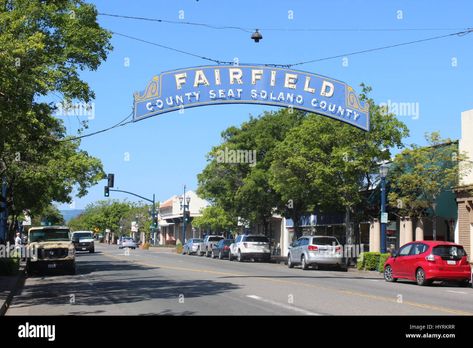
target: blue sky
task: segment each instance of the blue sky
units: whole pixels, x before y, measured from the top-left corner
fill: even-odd
[[[473,27],[473,1],[394,1],[390,0],[360,1],[219,1],[202,0],[198,1],[113,0],[92,1],[100,12],[180,21],[179,15],[184,15],[184,21],[253,28],[293,28],[362,29],[452,28],[444,31],[345,31],[333,32],[313,31],[289,32],[262,30],[263,40],[257,44],[249,38],[250,34],[237,30],[214,30],[207,28],[140,21],[99,16],[99,24],[110,30],[221,60],[231,61],[236,57],[242,63],[292,63],[456,32],[461,28]],[[424,144],[424,133],[439,130],[444,137],[456,139],[460,137],[460,112],[473,108],[473,33],[462,37],[454,37],[354,56],[304,65],[296,68],[342,80],[359,91],[359,84],[363,82],[373,87],[372,96],[376,102],[409,103],[419,108],[419,114],[398,115],[409,127],[411,134],[406,143]],[[82,140],[81,147],[103,161],[105,171],[115,173],[115,187],[147,196],[155,195],[161,201],[181,192],[185,183],[191,190],[197,187],[196,175],[206,166],[205,154],[220,141],[220,133],[229,126],[238,125],[255,115],[274,108],[266,106],[242,105],[219,105],[187,109],[183,114],[174,112],[151,118]],[[88,133],[116,124],[132,111],[133,92],[143,90],[151,77],[163,71],[207,64],[209,62],[117,36],[112,39],[114,49],[98,71],[81,74],[96,94],[94,119],[90,120]],[[61,204],[60,208],[84,208],[88,203],[103,199],[104,180],[81,199],[75,198],[72,206]],[[75,134],[79,124],[77,117],[57,116],[63,119],[70,134]],[[111,193],[112,198],[125,199],[126,195]]]

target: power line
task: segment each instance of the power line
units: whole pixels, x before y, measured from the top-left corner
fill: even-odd
[[[149,41],[139,38],[124,34],[112,31],[110,33],[120,36],[140,42],[155,46],[183,54],[209,61],[219,64],[232,64],[232,62],[228,62],[203,56],[186,51],[157,43]]]
[[[463,36],[473,32],[473,28],[470,28],[463,31],[444,35],[427,38],[412,41],[390,45],[374,48],[368,49],[332,56],[310,60],[300,62],[286,65],[290,67],[317,62],[355,55],[377,51],[403,46],[440,39],[455,36]]]
[[[70,138],[67,138],[59,140],[61,142],[68,141],[72,141],[92,136],[98,134],[111,130],[115,128],[121,127],[133,122],[132,120],[128,121],[127,120],[132,116],[133,112],[131,112],[127,117],[116,124],[107,128],[94,132]]]
[[[184,25],[197,26],[205,27],[210,29],[223,30],[231,29],[232,30],[238,30],[251,33],[252,29],[235,26],[220,26],[203,23],[184,21],[180,21],[161,19],[145,17],[130,16],[113,14],[102,13],[98,13],[98,15],[112,17],[127,19],[139,20],[146,21],[163,23]]]
[[[262,65],[289,68],[291,67],[306,64],[328,60],[356,55],[403,46],[415,44],[455,36],[463,36],[473,32],[473,28],[469,28],[462,31],[443,35],[426,38],[407,42],[367,49],[331,56],[293,63],[291,64],[287,64],[267,63]],[[125,37],[137,41],[170,50],[180,53],[216,63],[220,65],[223,64],[230,65],[234,62],[210,58],[178,49],[135,37],[111,31],[113,34]]]
[[[272,27],[266,28],[258,27],[259,30],[264,31],[298,32],[392,32],[415,31],[444,31],[463,30],[466,28],[284,28]],[[255,28],[236,26],[220,26],[206,23],[185,21],[179,20],[180,21],[146,17],[103,13],[99,13],[97,15],[117,18],[137,20],[162,23],[171,24],[183,25],[198,26],[218,30],[238,30],[250,33],[254,31],[256,27]]]

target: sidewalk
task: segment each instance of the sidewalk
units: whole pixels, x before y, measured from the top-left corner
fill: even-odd
[[[19,274],[12,276],[0,276],[0,316],[4,316],[14,295],[18,288],[20,288],[24,281],[24,270],[20,268]]]

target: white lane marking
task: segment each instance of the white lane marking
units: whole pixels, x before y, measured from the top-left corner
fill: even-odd
[[[460,291],[450,290],[446,290],[447,292],[459,294],[466,294],[466,292]]]
[[[289,310],[295,311],[305,315],[320,315],[320,314],[313,312],[312,312],[299,308],[289,305],[288,305],[259,297],[261,296],[253,295],[246,295],[246,297],[259,301],[267,303],[276,306]]]
[[[381,279],[367,279],[370,281],[376,282],[381,281]]]

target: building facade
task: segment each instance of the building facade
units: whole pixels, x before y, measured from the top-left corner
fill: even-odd
[[[455,242],[463,245],[469,256],[469,261],[473,262],[472,252],[473,254],[473,171],[471,168],[473,161],[473,109],[461,113],[461,138],[459,144],[459,148],[460,154],[466,155],[466,160],[460,163],[460,169],[468,171],[461,179],[459,185],[455,190],[457,203],[458,215],[458,221],[456,225],[455,236]]]

